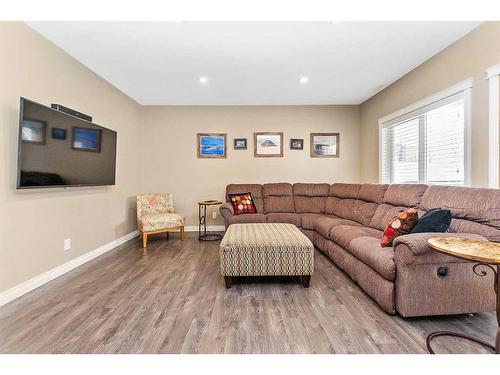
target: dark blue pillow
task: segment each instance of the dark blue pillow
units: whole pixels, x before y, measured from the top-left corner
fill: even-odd
[[[429,210],[421,217],[413,228],[412,227],[411,233],[438,232],[447,232],[451,223],[452,218],[451,211],[446,209],[435,208]]]

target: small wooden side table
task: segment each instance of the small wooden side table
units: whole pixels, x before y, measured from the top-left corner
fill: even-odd
[[[427,336],[426,342],[429,353],[435,354],[430,344],[435,337],[444,336],[448,336],[464,338],[480,344],[494,351],[498,355],[500,351],[500,244],[487,241],[473,240],[456,237],[436,237],[428,240],[429,246],[438,251],[444,254],[467,260],[471,260],[476,262],[472,267],[473,272],[478,276],[483,277],[487,275],[487,269],[494,273],[494,288],[496,295],[496,314],[498,326],[496,335],[495,346],[487,342],[471,336],[459,333],[447,331],[437,331],[432,333]]]
[[[220,205],[224,202],[215,200],[207,200],[198,202],[199,216],[199,230],[198,232],[200,241],[211,241],[220,240],[222,237],[222,235],[217,233],[207,233],[206,220],[207,210],[207,206]]]

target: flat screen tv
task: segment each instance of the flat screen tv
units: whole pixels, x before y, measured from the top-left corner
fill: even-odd
[[[23,189],[58,187],[102,186],[115,184],[116,151],[117,135],[115,131],[106,128],[29,100],[21,97],[20,106],[17,188]]]

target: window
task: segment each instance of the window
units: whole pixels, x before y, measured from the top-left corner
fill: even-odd
[[[439,94],[439,100],[435,96],[425,100],[428,104],[419,103],[406,110],[399,111],[395,114],[380,120],[380,135],[381,147],[380,162],[381,172],[380,181],[386,183],[422,183],[444,185],[455,185],[462,186],[468,184],[468,155],[467,136],[469,89],[462,89],[458,93],[455,89],[451,95],[449,91]]]

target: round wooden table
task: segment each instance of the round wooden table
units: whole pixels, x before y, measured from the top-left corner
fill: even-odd
[[[472,267],[473,272],[478,276],[483,277],[487,275],[490,270],[494,275],[494,288],[496,295],[496,315],[498,324],[495,344],[494,346],[489,343],[474,337],[459,333],[448,331],[437,331],[428,335],[426,341],[429,353],[435,354],[430,344],[435,337],[444,336],[450,336],[464,338],[480,344],[499,354],[500,350],[500,253],[500,243],[495,243],[487,241],[473,240],[456,237],[436,237],[428,240],[429,246],[441,253],[459,258],[476,262]]]
[[[212,241],[221,239],[223,235],[216,233],[207,233],[206,220],[207,206],[218,205],[222,204],[222,201],[214,200],[207,200],[198,202],[199,214],[199,241]]]

